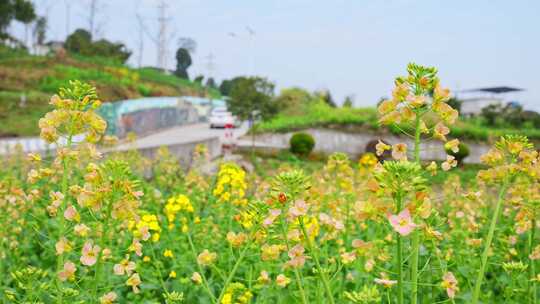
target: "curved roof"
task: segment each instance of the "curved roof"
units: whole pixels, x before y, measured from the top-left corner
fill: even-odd
[[[498,86],[494,87],[489,87],[472,89],[466,90],[461,91],[464,92],[483,92],[496,94],[505,93],[511,92],[524,91],[524,89],[520,88],[505,86]]]

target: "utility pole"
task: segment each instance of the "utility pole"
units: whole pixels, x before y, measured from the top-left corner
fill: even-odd
[[[254,68],[255,64],[254,55],[254,39],[256,35],[256,33],[250,26],[246,26],[245,28],[247,32],[247,36],[244,34],[238,34],[234,32],[229,32],[228,35],[232,38],[237,39],[246,39],[248,43],[249,53],[249,69],[248,73],[252,75],[256,74],[255,73]]]
[[[246,29],[249,35],[249,39],[250,57],[250,71],[253,76],[255,75],[254,66],[255,65],[254,58],[254,40],[253,42],[256,33],[255,32],[251,27],[247,26],[246,25]]]

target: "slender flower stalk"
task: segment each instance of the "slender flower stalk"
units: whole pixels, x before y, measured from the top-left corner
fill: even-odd
[[[64,237],[65,231],[65,219],[63,215],[65,209],[67,204],[68,196],[68,183],[69,165],[68,158],[64,157],[62,160],[62,193],[64,196],[62,203],[60,207],[59,217],[58,240]],[[58,276],[56,276],[56,285],[58,294],[56,299],[58,303],[63,303],[63,297],[62,282]],[[57,260],[57,273],[61,272],[64,266],[64,261],[63,254],[59,254]],[[72,145],[72,135],[69,135],[66,146],[67,149],[70,149]]]
[[[299,272],[297,268],[293,268],[295,276],[295,280],[299,290],[301,298],[303,304],[307,304],[309,303],[303,287],[302,280]],[[281,217],[280,222],[280,223],[282,235],[285,241],[285,244],[288,252],[291,249],[290,244],[287,237],[287,233],[284,219],[282,218]],[[283,209],[281,213],[284,213]]]
[[[202,278],[202,281],[204,289],[207,293],[210,298],[211,302],[215,304],[220,303],[218,302],[217,302],[215,297],[210,289],[202,268],[200,264],[196,262],[199,272]],[[188,240],[195,262],[197,259],[197,252],[193,243],[191,236],[191,232],[188,232],[187,235]]]
[[[403,257],[402,238],[400,233],[396,231],[395,235],[397,240],[396,244],[397,262],[397,272],[398,278],[397,282],[398,296],[398,304],[404,304],[403,276]],[[398,192],[395,197],[395,201],[397,210],[401,210],[402,206],[402,198],[401,193]]]
[[[328,278],[327,278],[326,274],[321,267],[318,255],[315,250],[310,238],[306,230],[303,220],[302,216],[300,216],[299,219],[301,229],[304,237],[308,246],[308,249],[312,255],[318,272],[328,297],[329,303],[333,304],[335,303],[333,295]]]
[[[536,281],[531,280],[536,277],[535,265],[535,261],[530,257],[534,249],[535,236],[536,226],[536,221],[534,217],[531,221],[531,229],[529,232],[528,246],[529,248],[529,278],[527,286],[527,295],[530,304],[537,302],[537,298]]]
[[[223,296],[224,296],[226,291],[234,276],[238,268],[245,257],[248,250],[251,244],[252,237],[245,245],[232,269],[229,274],[225,282],[218,298],[217,303],[222,303]]]
[[[487,266],[488,257],[494,235],[495,230],[504,199],[505,194],[508,187],[508,180],[505,180],[499,192],[495,210],[492,217],[483,253],[481,257],[481,267],[478,273],[477,278],[475,284],[473,296],[471,303],[473,304],[477,304],[479,299],[482,284]]]
[[[417,304],[418,286],[418,262],[419,258],[420,238],[420,233],[419,229],[414,229],[412,237],[412,246],[411,269],[411,282],[412,286],[411,301],[412,304]],[[421,131],[420,126],[421,118],[420,113],[417,112],[415,122],[415,131],[414,154],[414,161],[418,164],[420,164],[420,139]]]

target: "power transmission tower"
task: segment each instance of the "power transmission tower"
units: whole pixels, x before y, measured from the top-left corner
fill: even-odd
[[[136,16],[138,23],[139,39],[139,44],[138,49],[139,47],[138,54],[138,67],[141,68],[142,66],[143,55],[144,47],[144,37],[145,29],[144,22],[141,16],[137,13]]]
[[[86,0],[81,3],[83,10],[89,13],[86,19],[88,23],[88,32],[92,35],[92,39],[96,39],[97,36],[101,34],[104,24],[106,21],[106,16],[103,16],[104,12],[105,12],[106,2],[98,0]],[[69,35],[69,20],[67,15],[70,9],[71,3],[76,3],[72,0],[65,0],[64,2],[66,6],[66,31]]]
[[[65,25],[66,27],[66,37],[69,36],[70,32],[70,26],[71,8],[71,4],[70,0],[64,0],[66,13],[66,17],[65,15],[66,21]]]
[[[89,31],[92,36],[92,38],[95,34],[95,19],[97,14],[98,6],[98,0],[90,0],[89,9],[89,14],[88,18],[89,26]]]
[[[159,13],[158,20],[159,27],[157,41],[158,46],[157,59],[157,64],[160,69],[165,70],[167,66],[167,55],[168,38],[167,36],[168,24],[170,20],[167,16],[166,11],[168,7],[164,0],[161,0],[158,6]]]
[[[208,79],[213,77],[213,72],[215,69],[215,61],[214,63],[215,55],[214,57],[213,53],[208,53],[210,54],[205,57],[206,61],[206,66],[208,73],[207,79],[208,77]]]
[[[215,68],[214,57],[213,53],[209,53],[209,55],[205,56],[206,61],[207,75],[207,85],[211,78],[214,82],[215,85],[215,79],[213,79],[213,72]],[[209,94],[209,89],[208,85],[206,86],[205,87],[206,95],[209,96],[210,101],[210,105],[213,109],[213,99],[211,94]]]

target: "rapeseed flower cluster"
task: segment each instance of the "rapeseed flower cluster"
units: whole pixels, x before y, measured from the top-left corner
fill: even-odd
[[[226,289],[225,293],[221,300],[221,304],[245,304],[250,303],[253,296],[252,292],[248,289],[241,283],[231,283]]]
[[[78,81],[70,81],[69,87],[62,88],[58,95],[53,95],[49,103],[56,108],[52,111],[47,113],[39,122],[39,127],[41,131],[40,137],[50,143],[57,142],[60,136],[70,140],[77,135],[84,134],[86,142],[95,143],[100,139],[106,128],[106,123],[94,110],[98,108],[102,103],[97,98],[96,90],[89,85]]]
[[[154,242],[159,241],[160,237],[161,230],[162,230],[159,224],[158,217],[153,214],[143,214],[138,221],[133,220],[129,222],[128,227],[133,234],[135,238],[145,240],[145,241],[150,239]]]
[[[189,198],[185,195],[181,194],[180,195],[174,196],[168,199],[166,204],[164,208],[164,212],[169,224],[168,226],[171,230],[174,226],[174,222],[178,213],[184,211],[188,213],[194,213],[194,209]]]
[[[220,166],[217,178],[217,181],[213,191],[214,196],[218,197],[218,202],[227,203],[231,203],[236,206],[243,206],[247,205],[247,200],[245,199],[247,186],[245,179],[247,174],[237,165],[233,163],[225,163]]]

